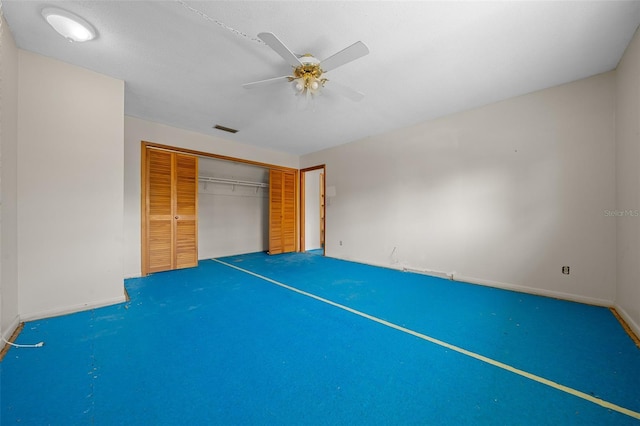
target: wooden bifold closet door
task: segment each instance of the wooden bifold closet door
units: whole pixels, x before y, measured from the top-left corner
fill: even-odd
[[[197,217],[198,177],[198,162],[195,156],[169,151],[143,147],[143,215],[142,274],[198,266]]]
[[[296,218],[296,183],[297,177],[296,172],[271,169],[269,183],[269,254],[278,254],[296,251],[297,247]]]

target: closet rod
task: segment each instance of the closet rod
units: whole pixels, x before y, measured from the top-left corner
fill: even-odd
[[[217,183],[229,184],[232,185],[247,186],[259,188],[268,188],[268,183],[247,181],[232,179],[219,178],[203,176],[199,176],[198,180],[202,182]]]

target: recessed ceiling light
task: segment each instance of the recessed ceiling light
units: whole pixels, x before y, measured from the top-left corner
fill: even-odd
[[[70,42],[82,42],[91,40],[96,37],[96,32],[92,25],[82,18],[70,12],[57,8],[47,7],[42,10],[42,15],[53,28]]]

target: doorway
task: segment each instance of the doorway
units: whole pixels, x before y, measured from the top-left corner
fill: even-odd
[[[325,237],[326,233],[325,224],[325,165],[320,165],[309,168],[302,169],[300,174],[301,178],[300,190],[301,192],[301,221],[300,228],[301,242],[300,247],[302,252],[325,255]]]

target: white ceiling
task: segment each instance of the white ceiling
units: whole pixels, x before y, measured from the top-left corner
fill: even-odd
[[[594,1],[477,2],[425,1],[339,1],[46,1],[2,0],[2,10],[19,47],[118,78],[126,81],[125,114],[232,140],[296,154],[304,154],[533,91],[565,83],[614,69],[640,22],[640,2]],[[248,91],[240,84],[290,74],[291,67],[269,47],[254,40],[258,32],[274,32],[296,54],[310,53],[322,60],[360,39],[368,46],[371,54],[326,74],[330,81],[311,109],[301,109],[291,87],[287,83]],[[89,43],[69,43],[51,29],[39,12],[46,6],[57,6],[77,14],[96,26],[99,38]],[[367,94],[362,102],[354,102],[331,91],[331,79]],[[211,128],[215,123],[240,130],[235,136]]]

